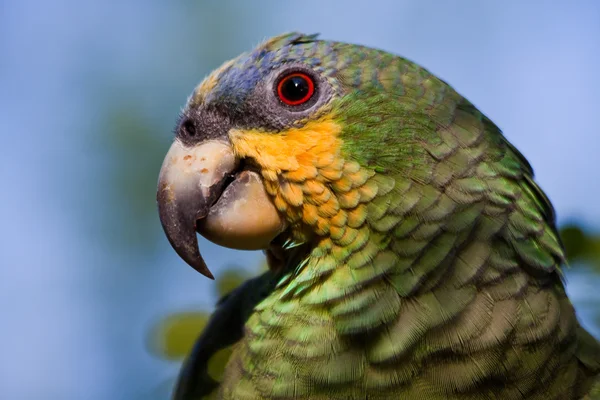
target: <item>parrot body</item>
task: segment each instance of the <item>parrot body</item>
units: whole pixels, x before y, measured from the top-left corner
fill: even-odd
[[[265,399],[580,399],[592,395],[592,386],[600,383],[600,344],[579,325],[563,285],[560,267],[566,262],[551,203],[534,181],[532,168],[489,119],[447,84],[407,59],[376,50],[349,44],[317,40],[315,36],[292,34],[276,37],[223,66],[205,79],[190,98],[183,117],[192,119],[207,132],[223,122],[231,152],[256,174],[284,226],[266,248],[272,259],[268,290],[245,311],[237,311],[235,340],[206,341],[222,328],[222,317],[215,317],[203,336],[206,345],[197,345],[202,359],[190,358],[182,376],[178,398]],[[218,385],[204,373],[193,385],[194,360],[203,365],[221,347],[230,346],[231,355]],[[238,310],[242,294],[254,289],[248,284],[219,309]],[[298,106],[301,94],[315,92]]]

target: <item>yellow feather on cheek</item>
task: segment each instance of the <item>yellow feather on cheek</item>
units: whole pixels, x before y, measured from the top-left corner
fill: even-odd
[[[308,175],[312,174],[315,168],[322,168],[328,166],[339,156],[340,140],[337,136],[342,128],[330,118],[327,118],[309,122],[301,128],[294,128],[278,133],[263,132],[256,130],[242,130],[234,129],[230,131],[229,135],[235,151],[239,156],[252,158],[264,169],[279,172],[283,171],[290,172],[298,171],[303,164]],[[319,162],[314,162],[316,157]]]
[[[354,229],[346,229],[345,223],[358,227],[364,222],[365,207],[360,205],[361,200],[372,198],[376,192],[370,186],[362,188],[375,173],[370,170],[361,168],[356,161],[345,159],[341,153],[342,141],[338,136],[342,127],[329,116],[309,122],[303,127],[289,129],[279,133],[234,129],[229,134],[235,152],[239,157],[250,159],[258,166],[264,180],[267,192],[272,196],[276,208],[285,215],[292,226],[292,232],[296,239],[305,239],[306,229],[319,236],[330,236],[331,240],[347,242],[355,233]]]
[[[328,219],[338,213],[339,205],[327,183],[340,178],[344,170],[345,163],[341,153],[341,139],[337,138],[342,128],[329,116],[308,123],[304,126],[277,133],[248,130],[232,129],[229,134],[235,152],[239,157],[251,159],[259,168],[265,183],[266,190],[273,198],[275,205],[280,212],[286,215],[290,222],[300,219],[305,225],[312,226],[316,234],[323,234],[327,232]],[[345,181],[339,185],[349,189],[352,185]],[[355,166],[351,166],[351,171],[355,172]]]

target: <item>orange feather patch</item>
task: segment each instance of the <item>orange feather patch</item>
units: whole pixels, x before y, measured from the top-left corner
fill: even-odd
[[[362,203],[373,198],[377,192],[377,184],[365,185],[375,175],[374,171],[364,169],[354,160],[346,159],[342,153],[342,139],[338,137],[342,128],[334,119],[332,115],[327,115],[319,119],[307,122],[304,126],[276,133],[257,130],[232,129],[229,134],[235,152],[239,157],[248,158],[259,167],[268,193],[273,196],[274,206],[291,221],[293,235],[296,240],[305,240],[307,234],[345,243],[354,239],[356,235],[356,230],[347,228],[360,226],[365,221],[366,207]]]

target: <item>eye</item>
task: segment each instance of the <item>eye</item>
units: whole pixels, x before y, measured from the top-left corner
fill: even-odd
[[[280,100],[284,103],[291,106],[295,106],[303,104],[312,98],[315,90],[315,85],[313,79],[305,73],[295,72],[281,78],[277,85],[277,94]]]

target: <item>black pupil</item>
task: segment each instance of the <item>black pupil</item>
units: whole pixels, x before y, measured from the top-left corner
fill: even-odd
[[[293,76],[286,79],[282,84],[281,91],[281,95],[287,100],[293,102],[301,100],[308,94],[309,90],[309,84],[306,79],[300,76]]]

